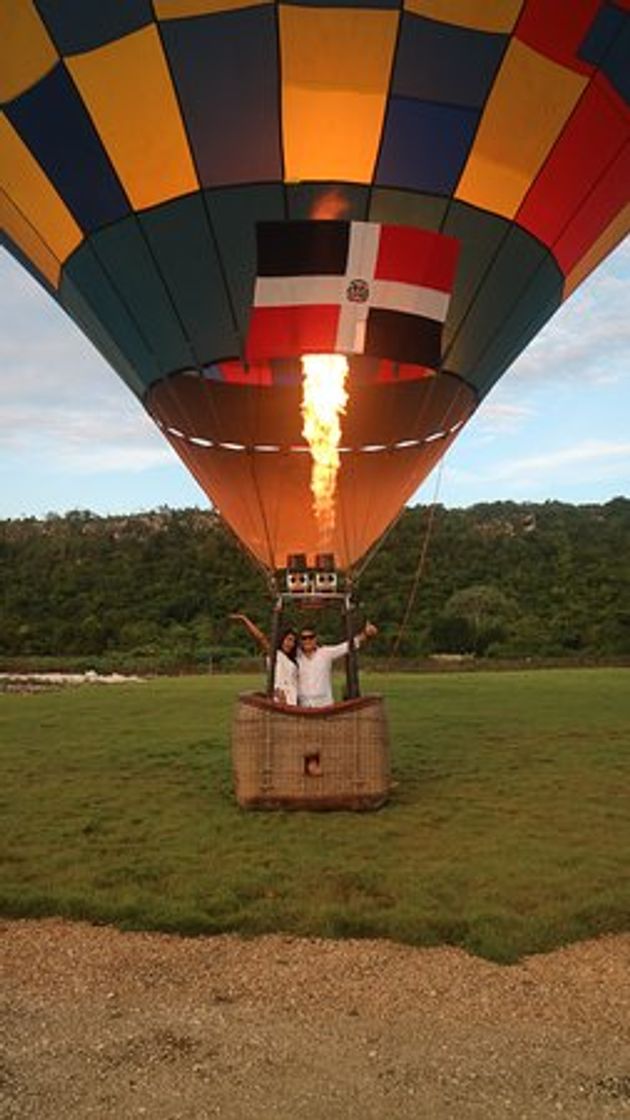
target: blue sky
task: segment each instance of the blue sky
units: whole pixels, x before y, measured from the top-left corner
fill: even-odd
[[[173,507],[208,506],[204,495],[125,386],[54,302],[4,250],[0,250],[0,518],[13,518],[86,508],[99,513],[135,512],[167,505]],[[448,453],[440,478],[438,500],[450,507],[500,500],[531,501],[604,502],[618,495],[630,496],[630,244],[628,239],[569,300],[490,394]],[[413,500],[433,501],[437,483],[432,475]]]

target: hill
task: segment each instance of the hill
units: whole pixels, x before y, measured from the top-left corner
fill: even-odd
[[[253,651],[246,635],[226,621],[231,610],[243,609],[265,626],[269,599],[263,575],[253,567],[212,511],[163,509],[133,516],[100,517],[88,511],[0,522],[0,657],[4,662],[38,658],[108,659],[117,664],[147,663],[168,668],[207,664],[209,657],[224,665]],[[491,503],[451,511],[437,506],[418,593],[398,651],[403,658],[415,658],[437,653],[482,655],[492,657],[622,657],[630,655],[630,500],[619,497],[603,505]],[[380,624],[381,633],[369,652],[384,657],[391,649],[406,608],[429,520],[426,506],[407,508],[358,583],[364,610]]]

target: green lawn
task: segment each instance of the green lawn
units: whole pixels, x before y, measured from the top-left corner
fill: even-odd
[[[90,686],[33,695],[0,694],[0,803],[3,842],[0,909],[6,916],[56,914],[141,928],[197,932],[278,930],[322,936],[384,936],[418,944],[453,943],[493,959],[507,960],[601,932],[630,930],[630,671],[622,669],[571,670],[366,677],[363,690],[386,691],[392,736],[394,777],[399,783],[388,806],[374,814],[245,813],[236,806],[232,793],[228,743],[233,697],[255,679],[234,677],[165,679],[113,687]]]

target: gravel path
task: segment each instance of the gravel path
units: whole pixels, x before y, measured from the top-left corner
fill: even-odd
[[[276,936],[248,940],[232,937],[189,939],[153,934],[123,934],[113,929],[52,921],[4,922],[0,927],[1,1004],[0,1117],[23,1120],[148,1117],[152,1120],[205,1120],[376,1120],[545,1120],[562,1115],[570,1120],[619,1120],[630,1115],[630,935],[602,938],[507,967],[493,965],[452,949],[420,950],[384,942],[312,941]]]

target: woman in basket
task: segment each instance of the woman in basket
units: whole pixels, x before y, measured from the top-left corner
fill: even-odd
[[[297,706],[298,700],[298,677],[297,654],[298,639],[296,630],[289,627],[281,632],[276,649],[273,699],[277,702],[292,706]],[[270,640],[247,615],[237,612],[229,616],[232,620],[242,623],[269,659],[271,652]]]

